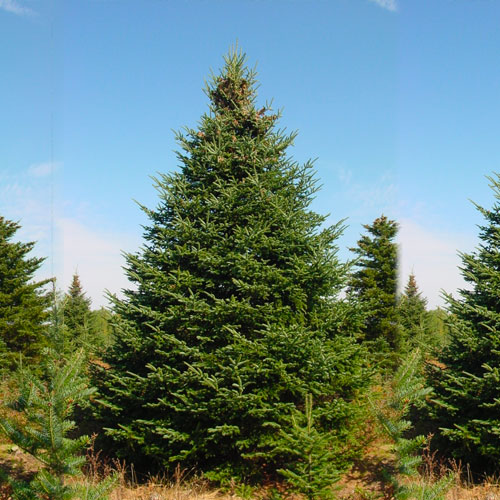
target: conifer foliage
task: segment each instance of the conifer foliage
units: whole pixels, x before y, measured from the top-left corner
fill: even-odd
[[[410,275],[407,284],[403,293],[399,299],[398,307],[400,324],[402,331],[402,337],[408,349],[414,348],[418,346],[424,348],[432,346],[432,333],[429,327],[429,316],[426,307],[428,300],[424,298],[419,290],[414,273]]]
[[[429,381],[435,392],[435,403],[429,410],[439,432],[440,446],[455,457],[471,464],[475,470],[499,472],[500,454],[500,174],[488,179],[496,200],[491,210],[475,205],[486,221],[480,228],[479,237],[481,242],[475,252],[461,255],[463,277],[471,287],[460,291],[460,298],[447,297],[450,316],[449,343],[439,356],[439,363],[429,364]]]
[[[431,393],[432,389],[425,386],[421,371],[422,362],[420,350],[416,349],[408,355],[393,377],[389,397],[384,408],[376,408],[374,404],[375,413],[385,432],[392,442],[395,454],[396,470],[388,476],[393,487],[393,497],[398,500],[443,500],[451,484],[453,478],[450,474],[434,482],[419,477],[418,467],[422,464],[421,449],[428,440],[424,435],[415,435],[412,431],[412,422],[407,418],[413,406],[422,404],[425,398]]]
[[[345,281],[346,268],[338,262],[336,241],[341,227],[335,226],[319,230],[325,218],[307,209],[317,188],[310,165],[299,166],[285,155],[294,138],[274,129],[278,118],[267,105],[257,109],[254,72],[245,67],[245,56],[231,50],[220,75],[214,76],[206,91],[210,101],[210,112],[201,118],[199,129],[179,134],[181,171],[158,178],[156,186],[161,200],[156,209],[143,208],[151,222],[145,230],[145,245],[139,253],[127,256],[127,275],[135,287],[125,291],[125,300],[115,300],[115,312],[121,321],[116,328],[116,342],[105,359],[110,368],[97,375],[102,406],[100,416],[119,453],[137,463],[141,459],[150,466],[195,465],[218,479],[226,473],[241,478],[256,471],[275,470],[283,461],[277,450],[280,431],[290,425],[290,415],[312,392],[318,409],[323,409],[320,428],[336,428],[340,437],[352,423],[356,408],[352,400],[368,380],[363,371],[360,349],[343,323],[352,306],[336,298]]]
[[[396,222],[383,215],[370,224],[362,226],[368,231],[358,242],[357,247],[350,249],[359,256],[356,265],[356,269],[350,281],[350,289],[358,298],[364,306],[367,314],[364,327],[365,339],[369,341],[376,341],[377,349],[398,349],[400,345],[400,334],[397,307],[397,245],[394,240],[397,234],[398,226]]]
[[[87,441],[87,437],[72,439],[69,435],[76,425],[71,419],[74,406],[85,401],[94,390],[88,387],[82,374],[85,356],[82,351],[77,351],[68,359],[65,355],[65,336],[60,314],[54,306],[51,324],[46,336],[47,340],[40,367],[37,373],[28,367],[22,367],[17,375],[18,387],[18,397],[8,405],[18,416],[0,418],[0,431],[22,450],[31,455],[39,462],[40,468],[37,474],[29,481],[7,478],[13,490],[13,498],[17,500],[68,500],[72,499],[89,500],[106,499],[111,480],[99,485],[92,485],[83,483],[71,484],[67,477],[79,475],[81,467],[85,461],[82,451]]]
[[[35,244],[34,242],[27,243],[15,242],[11,240],[20,228],[19,224],[8,220],[0,215],[0,350],[4,351],[5,362],[9,367],[21,355],[33,356],[39,352],[41,335],[44,328],[44,323],[48,317],[48,308],[50,304],[50,299],[44,287],[50,280],[34,281],[34,274],[45,259],[28,256]]]
[[[75,273],[67,293],[65,295],[63,314],[65,325],[75,336],[84,332],[88,326],[91,312],[90,307],[91,303],[91,299],[86,296],[81,284],[79,275]]]
[[[339,470],[336,466],[336,454],[341,451],[332,449],[332,442],[335,441],[329,433],[319,432],[315,427],[312,395],[308,394],[306,398],[304,412],[296,410],[292,416],[292,425],[288,433],[282,433],[289,456],[295,459],[288,467],[277,471],[284,477],[294,490],[300,492],[308,499],[335,499],[334,485],[340,478]]]
[[[111,312],[104,308],[97,310],[91,310],[91,300],[87,295],[82,286],[79,275],[75,272],[68,290],[61,299],[60,304],[63,316],[65,330],[68,338],[71,344],[68,348],[73,350],[83,347],[87,356],[95,356],[100,351],[110,344],[111,340],[110,325]]]

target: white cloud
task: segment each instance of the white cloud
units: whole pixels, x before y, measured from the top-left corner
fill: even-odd
[[[140,246],[140,237],[133,234],[109,233],[82,222],[79,216],[66,216],[67,211],[74,211],[74,203],[64,201],[54,195],[54,180],[47,176],[60,164],[48,163],[34,164],[20,176],[4,171],[0,173],[0,214],[10,220],[19,221],[21,228],[14,238],[18,241],[36,241],[32,256],[47,257],[43,265],[36,274],[36,280],[56,276],[58,289],[67,290],[75,270],[79,273],[84,289],[92,300],[93,307],[107,306],[108,302],[104,295],[104,290],[119,294],[120,289],[130,287],[120,266],[125,264],[121,251],[134,251]]]
[[[409,219],[401,219],[400,224],[400,229],[398,238],[400,246],[400,285],[405,286],[409,273],[414,273],[420,289],[429,302],[429,307],[443,306],[444,302],[441,293],[441,289],[456,296],[457,289],[467,287],[458,268],[462,264],[457,252],[462,251],[468,252],[473,249],[475,243],[470,235],[445,233],[440,233],[428,229]]]
[[[57,221],[57,230],[59,237],[58,251],[55,256],[59,265],[56,272],[58,288],[66,290],[74,273],[78,272],[81,279],[82,285],[88,296],[92,298],[92,304],[94,308],[109,305],[105,296],[105,289],[120,296],[120,289],[131,287],[121,266],[126,264],[121,252],[124,250],[133,251],[139,246],[137,241],[128,234],[113,234],[97,231],[84,225],[75,219],[67,218],[62,218]]]
[[[40,177],[45,177],[51,175],[57,169],[61,166],[61,162],[44,162],[42,163],[32,164],[28,169],[29,175],[39,178]]]
[[[19,3],[14,0],[0,0],[0,9],[10,13],[23,16],[24,15],[33,15],[36,13],[32,9],[25,7],[21,6]]]
[[[392,12],[396,12],[398,10],[398,6],[396,0],[369,0],[373,3],[384,9],[388,10]]]

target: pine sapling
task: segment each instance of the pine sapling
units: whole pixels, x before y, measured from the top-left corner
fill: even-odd
[[[36,459],[40,464],[40,469],[30,481],[22,481],[7,477],[13,491],[13,498],[19,500],[61,500],[78,499],[95,500],[107,498],[106,492],[109,488],[111,480],[99,485],[79,484],[69,484],[68,478],[80,475],[85,458],[81,452],[89,440],[86,436],[75,438],[68,437],[76,424],[70,419],[75,405],[83,401],[92,394],[93,389],[88,387],[82,374],[85,357],[82,349],[66,358],[64,352],[65,337],[56,306],[54,306],[52,321],[47,334],[47,344],[40,369],[35,372],[31,367],[20,367],[17,375],[18,389],[18,398],[7,405],[17,413],[17,417],[0,417],[0,430],[16,445],[23,451]]]
[[[406,418],[412,406],[422,401],[432,390],[424,385],[418,373],[421,362],[421,354],[417,348],[407,358],[397,371],[392,382],[392,395],[386,404],[386,408],[380,409],[373,406],[376,415],[386,435],[391,439],[396,458],[396,473],[390,474],[389,478],[394,488],[394,497],[398,500],[414,499],[425,500],[443,499],[452,481],[453,476],[447,476],[436,482],[432,483],[421,478],[418,469],[422,462],[421,453],[423,447],[427,442],[427,438],[423,434],[408,438],[408,434],[412,427],[412,422]]]
[[[303,494],[308,500],[319,499],[332,499],[336,497],[333,487],[340,477],[340,472],[336,466],[335,454],[331,447],[332,440],[330,434],[322,432],[315,427],[313,415],[313,402],[311,394],[307,394],[305,402],[305,409],[304,413],[297,411],[292,417],[292,426],[287,432],[281,431],[284,439],[284,445],[280,451],[284,452],[295,459],[287,467],[278,471],[293,489]]]

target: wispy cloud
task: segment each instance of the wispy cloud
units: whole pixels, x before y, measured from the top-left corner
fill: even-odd
[[[10,13],[22,16],[30,16],[35,14],[35,11],[27,7],[21,6],[17,1],[13,0],[0,0],[0,9]]]
[[[374,3],[380,7],[387,10],[392,12],[396,12],[398,9],[398,5],[396,0],[369,0],[373,3]]]
[[[380,176],[374,180],[366,181],[361,179],[353,174],[352,170],[341,168],[338,172],[338,177],[343,186],[343,191],[347,199],[352,202],[356,202],[356,209],[349,215],[352,217],[367,213],[375,209],[381,213],[389,213],[394,212],[398,202],[398,188],[390,171],[382,172]]]
[[[22,240],[31,241],[43,240],[50,232],[51,216],[50,191],[47,186],[27,180],[29,182],[23,182],[17,179],[6,177],[0,180],[0,214],[8,219],[21,223],[21,229],[18,235]],[[45,253],[49,248],[44,248]]]
[[[48,176],[61,166],[61,162],[42,162],[44,163],[39,163],[31,165],[28,169],[28,172],[31,176],[39,178],[40,177],[44,177]]]
[[[456,290],[468,287],[458,268],[462,264],[457,251],[469,252],[474,247],[474,239],[469,235],[437,232],[424,227],[411,219],[399,220],[400,228],[398,239],[400,247],[400,285],[405,286],[409,273],[414,273],[420,289],[428,299],[430,307],[444,306],[441,290],[456,295]]]

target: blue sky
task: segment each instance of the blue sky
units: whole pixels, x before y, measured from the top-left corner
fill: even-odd
[[[463,285],[458,268],[457,251],[469,251],[477,245],[477,224],[482,221],[469,199],[489,207],[494,202],[485,176],[500,170],[499,99],[500,2],[494,0],[17,0],[0,0],[0,52],[3,70],[0,82],[0,102],[3,118],[0,123],[0,214],[23,224],[18,238],[38,241],[35,252],[48,258],[39,276],[57,275],[60,287],[65,289],[76,269],[95,306],[105,305],[104,288],[116,293],[127,284],[122,271],[121,251],[136,251],[141,244],[142,225],[148,222],[133,200],[152,207],[158,202],[150,176],[177,168],[173,130],[195,125],[208,106],[202,88],[207,77],[222,66],[222,57],[235,42],[246,52],[250,66],[257,65],[260,102],[273,99],[274,107],[283,109],[282,127],[300,132],[290,153],[299,163],[313,157],[321,187],[313,206],[316,211],[330,214],[331,223],[347,217],[348,227],[339,242],[342,258],[347,259],[363,228],[382,213],[401,222],[400,241],[403,282],[412,269],[431,306],[441,304],[440,288],[450,292]]]

